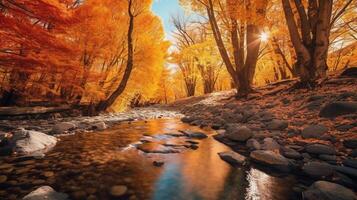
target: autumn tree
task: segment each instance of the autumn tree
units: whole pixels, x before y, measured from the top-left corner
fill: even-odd
[[[268,1],[256,1],[252,0],[248,1],[231,0],[227,1],[217,0],[195,0],[191,1],[182,1],[183,3],[191,6],[192,9],[205,10],[208,17],[212,32],[222,59],[231,77],[239,95],[245,96],[252,90],[251,86],[255,72],[256,64],[258,59],[260,47],[260,37],[266,13],[266,9]],[[225,33],[228,32],[229,44],[225,41]]]
[[[296,0],[292,3],[288,0],[282,0],[282,3],[286,21],[289,31],[291,40],[297,57],[297,62],[295,63],[295,67],[300,76],[303,86],[313,86],[317,78],[324,77],[328,69],[327,62],[328,53],[330,42],[331,27],[342,15],[353,1],[353,0],[342,1],[344,2],[339,10],[337,10],[333,16],[333,8],[334,0],[310,0],[307,2],[300,0]],[[297,17],[293,11],[295,8],[297,11]]]
[[[92,0],[80,1],[47,0],[43,1],[25,1],[21,0],[11,1],[0,1],[0,59],[1,83],[1,97],[4,104],[11,104],[24,105],[29,103],[60,104],[66,103],[71,105],[86,104],[97,104],[102,100],[108,100],[108,108],[114,99],[121,108],[128,105],[135,93],[140,93],[146,100],[153,96],[158,86],[164,64],[168,43],[164,41],[161,21],[150,12],[151,0],[141,1]],[[120,91],[129,86],[128,92]],[[120,98],[113,98],[120,93]],[[131,1],[131,9],[128,9]]]
[[[47,87],[47,81],[56,78],[48,75],[61,72],[55,68],[64,68],[68,71],[76,72],[76,63],[62,59],[65,57],[71,59],[75,54],[75,47],[71,41],[65,37],[66,31],[65,27],[73,23],[71,5],[71,1],[55,1],[57,0],[45,1],[41,0],[34,2],[19,0],[14,1],[2,0],[0,3],[0,25],[1,29],[0,34],[0,67],[4,70],[2,86],[2,105],[18,104],[18,100],[22,99],[26,96],[29,97],[36,92],[34,91],[37,87],[41,93],[54,93],[55,89],[53,86]]]

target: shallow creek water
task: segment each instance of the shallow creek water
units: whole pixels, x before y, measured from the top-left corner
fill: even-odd
[[[180,130],[199,130],[211,135],[216,132],[209,130],[203,130],[182,123],[175,119],[160,119],[146,122],[142,121],[120,124],[107,131],[91,133],[83,133],[62,137],[56,147],[46,154],[45,158],[33,159],[22,159],[14,157],[0,158],[0,175],[5,175],[8,179],[0,185],[0,199],[19,199],[40,186],[47,185],[51,186],[57,191],[69,194],[71,199],[113,199],[108,192],[113,185],[126,185],[129,189],[128,195],[123,199],[182,200],[234,200],[239,199],[254,200],[259,199],[280,200],[291,199],[291,187],[294,182],[293,177],[274,177],[254,168],[245,169],[232,167],[220,159],[216,153],[229,150],[229,148],[210,137],[202,140],[196,140],[200,143],[197,150],[185,150],[180,153],[170,154],[146,154],[131,146],[145,136],[176,132]],[[165,161],[164,165],[160,167],[155,167],[152,161]]]

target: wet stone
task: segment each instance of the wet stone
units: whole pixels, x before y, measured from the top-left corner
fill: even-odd
[[[5,183],[7,180],[8,179],[7,176],[3,175],[0,175],[0,184]]]
[[[180,151],[176,149],[162,145],[162,144],[155,143],[149,142],[151,143],[146,143],[138,145],[137,148],[138,149],[146,153],[160,153],[164,154],[173,153],[179,153]]]
[[[195,139],[204,139],[208,137],[207,135],[201,132],[197,132],[185,130],[186,131],[179,131],[183,133],[187,136],[187,137]]]
[[[110,195],[114,197],[121,197],[127,194],[128,190],[127,186],[121,185],[117,185],[110,188]]]
[[[243,156],[238,153],[231,151],[227,152],[223,152],[219,153],[218,154],[222,160],[223,160],[233,165],[242,165],[244,164],[246,160],[245,156]]]
[[[87,195],[85,191],[75,191],[77,192],[73,192],[71,196],[74,200],[85,200]]]
[[[252,159],[256,162],[281,171],[286,172],[290,171],[290,165],[288,159],[278,153],[271,151],[256,150],[256,151],[251,152],[250,157]]]
[[[13,168],[13,165],[11,164],[1,164],[0,166],[0,170],[6,169]]]
[[[68,200],[68,195],[61,193],[55,191],[55,190],[48,186],[42,186],[24,197],[23,200]]]
[[[153,161],[153,165],[156,167],[160,167],[164,165],[164,162],[162,161]]]
[[[55,175],[54,172],[50,171],[47,171],[43,173],[44,176],[48,178],[51,177],[53,177]]]
[[[45,183],[46,183],[46,181],[41,179],[36,179],[38,180],[33,180],[32,183],[34,185],[41,185]]]

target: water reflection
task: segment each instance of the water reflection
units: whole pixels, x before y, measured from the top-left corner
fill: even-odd
[[[83,195],[85,199],[92,195],[99,199],[111,199],[108,191],[111,186],[121,184],[128,186],[132,195],[141,200],[151,199],[156,200],[254,200],[258,199],[281,200],[289,199],[290,192],[289,178],[275,178],[256,169],[249,169],[233,168],[219,158],[218,152],[230,150],[226,146],[210,138],[200,141],[198,150],[188,150],[178,154],[146,154],[128,146],[138,141],[145,135],[154,135],[188,129],[193,130],[200,130],[196,127],[191,127],[176,120],[154,120],[147,122],[139,122],[121,124],[113,129],[97,133],[86,133],[62,138],[61,142],[43,159],[19,165],[14,157],[6,160],[13,165],[15,169],[7,175],[8,182],[5,189],[0,187],[0,199],[9,199],[7,195],[16,193],[19,200],[26,194],[37,188],[39,184],[52,186],[59,191],[69,194],[72,199],[77,199],[78,193]],[[163,160],[166,164],[160,168],[153,166],[153,160]],[[54,176],[48,177],[44,176],[43,172],[53,172]],[[208,134],[214,134],[209,130],[204,130]]]

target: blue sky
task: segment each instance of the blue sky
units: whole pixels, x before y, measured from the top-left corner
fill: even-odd
[[[152,9],[154,13],[160,17],[161,17],[162,21],[163,21],[167,39],[173,39],[169,36],[171,36],[171,32],[175,29],[174,28],[170,20],[171,18],[171,16],[175,16],[179,14],[184,12],[182,8],[179,4],[179,0],[154,0],[154,3]]]

